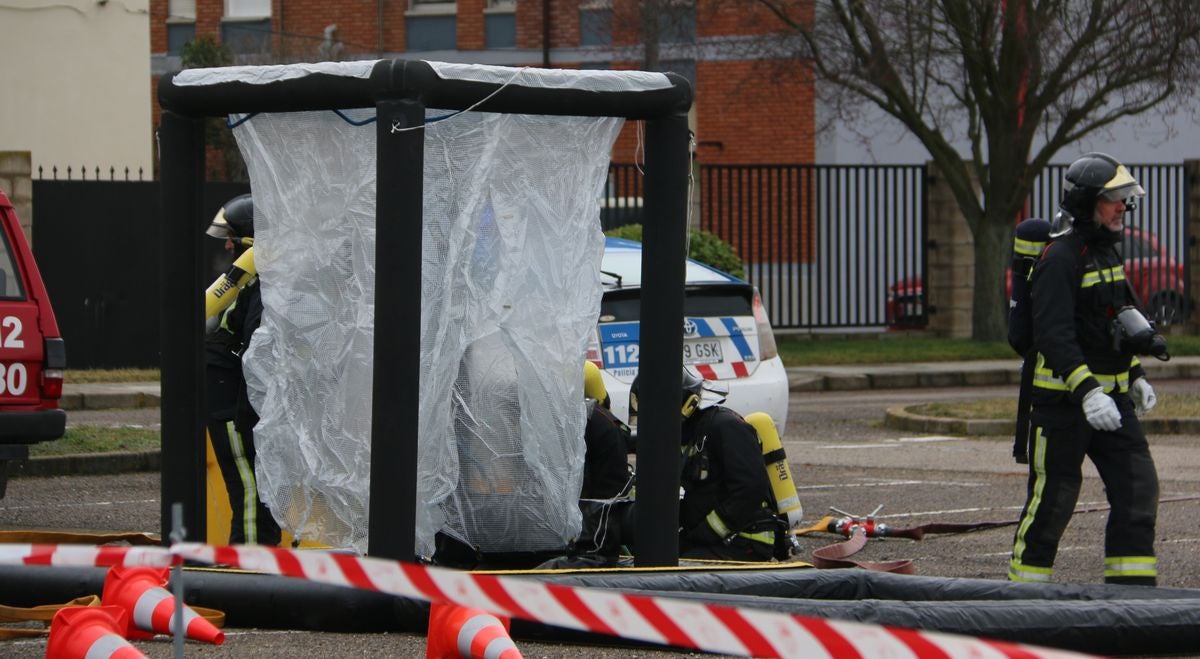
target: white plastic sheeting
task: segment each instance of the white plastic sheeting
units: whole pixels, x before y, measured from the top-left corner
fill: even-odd
[[[587,339],[598,318],[601,293],[599,266],[603,245],[598,212],[611,149],[623,120],[467,113],[426,125],[422,281],[405,290],[375,292],[375,125],[355,126],[332,112],[257,115],[234,129],[250,174],[256,209],[256,263],[262,282],[264,318],[244,358],[251,400],[262,418],[256,429],[258,490],[282,526],[302,538],[365,552],[367,539],[372,407],[373,304],[393,304],[419,292],[422,299],[420,374],[417,554],[431,556],[439,529],[492,553],[560,549],[580,532],[577,498],[582,477],[584,414],[581,367]],[[350,118],[369,118],[374,111],[355,111]]]

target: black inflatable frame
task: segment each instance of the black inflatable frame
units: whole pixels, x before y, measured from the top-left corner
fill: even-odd
[[[390,257],[376,260],[375,336],[391,336],[391,341],[375,341],[368,554],[380,557],[412,561],[415,551],[415,530],[419,360],[405,358],[420,352],[420,296],[410,294],[413,282],[420,282],[422,208],[423,130],[395,130],[424,124],[425,108],[487,112],[581,116],[612,116],[645,121],[645,216],[641,313],[641,434],[666,437],[679,435],[678,394],[681,384],[683,296],[688,182],[690,163],[687,117],[693,96],[687,79],[666,73],[670,86],[652,91],[600,92],[443,78],[425,61],[379,60],[366,79],[313,71],[302,77],[262,84],[234,81],[203,85],[175,85],[176,73],[161,78],[157,95],[164,111],[158,133],[161,159],[163,233],[161,297],[162,538],[170,538],[171,504],[182,502],[184,530],[205,529],[205,422],[202,289],[201,239],[209,218],[199,216],[205,157],[204,118],[246,113],[314,111],[372,107],[376,109],[377,181],[401,182],[377,190],[377,251]],[[676,442],[638,442],[638,460],[645,476],[639,484],[639,565],[677,565],[678,475]]]

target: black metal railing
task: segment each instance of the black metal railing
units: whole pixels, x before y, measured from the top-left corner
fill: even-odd
[[[38,166],[34,180],[99,181],[147,181],[152,174],[139,166],[136,171],[127,166],[120,168],[113,166],[104,167],[98,166],[81,166],[66,165],[62,167],[54,165],[48,167],[44,166]]]
[[[701,226],[732,243],[746,262],[748,279],[758,287],[774,327],[816,329],[884,327],[901,323],[925,325],[925,304],[917,303],[900,310],[891,298],[910,289],[925,276],[926,217],[924,167],[917,165],[713,165],[700,168]]]

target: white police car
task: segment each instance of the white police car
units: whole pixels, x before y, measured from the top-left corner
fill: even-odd
[[[733,276],[689,259],[686,266],[683,335],[683,362],[686,368],[715,385],[714,389],[729,388],[725,405],[744,415],[757,412],[769,413],[782,435],[787,417],[788,388],[786,371],[778,355],[772,329],[759,295],[752,285]],[[628,422],[628,391],[639,369],[639,324],[642,245],[638,242],[610,237],[606,241],[601,269],[604,291],[598,325],[588,346],[587,359],[599,367],[612,400],[612,409],[619,418]]]

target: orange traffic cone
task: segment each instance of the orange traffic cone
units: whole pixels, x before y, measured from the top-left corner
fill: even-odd
[[[495,616],[479,609],[468,608],[455,605],[434,603],[430,610],[426,659],[457,659],[461,658],[480,659],[523,659],[509,634],[509,619]]]
[[[126,627],[127,614],[120,606],[99,606],[95,607],[65,607],[56,612],[52,620],[46,653],[46,659],[129,659],[142,658],[146,656],[135,647],[126,641],[122,635]]]
[[[125,637],[133,639],[149,638],[155,634],[173,634],[175,602],[172,594],[164,588],[168,578],[168,568],[126,567],[117,565],[110,568],[106,576],[101,599],[104,604],[119,606],[127,612],[128,618]],[[184,605],[183,619],[186,638],[219,645],[223,643],[224,633],[189,607]]]

